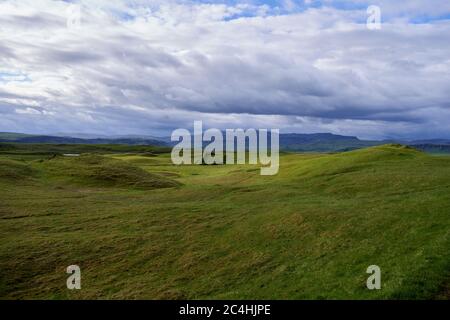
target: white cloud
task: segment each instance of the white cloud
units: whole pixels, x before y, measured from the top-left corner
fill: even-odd
[[[369,137],[450,135],[449,91],[450,75],[450,22],[446,20],[414,24],[398,17],[424,9],[429,15],[438,13],[420,0],[404,8],[381,1],[382,8],[394,18],[384,23],[382,30],[370,31],[365,27],[366,11],[323,7],[290,14],[270,15],[270,9],[263,5],[194,4],[186,1],[83,1],[80,28],[67,28],[67,3],[60,1],[21,1],[0,2],[0,64],[20,75],[26,75],[27,81],[0,80],[0,130],[52,132],[68,131],[118,133],[164,133],[173,128],[188,125],[195,119],[204,120],[209,126],[243,126],[268,127],[276,125],[287,131],[313,132],[328,131]]]
[[[41,112],[35,109],[31,108],[27,107],[29,108],[23,109],[17,109],[14,111],[18,114],[27,114],[36,115],[36,114],[40,115],[41,113]]]

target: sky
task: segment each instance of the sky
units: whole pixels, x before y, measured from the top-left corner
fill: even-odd
[[[404,1],[382,0],[321,0],[190,1],[186,0],[96,0],[74,1],[30,0],[0,0],[0,131],[46,134],[67,133],[85,133],[107,135],[168,135],[176,128],[192,128],[194,121],[202,120],[205,127],[224,129],[231,128],[275,128],[285,132],[310,133],[325,132],[357,136],[363,139],[407,139],[450,138],[450,0],[412,0]],[[367,28],[367,8],[372,5],[379,6],[381,15],[380,29]]]

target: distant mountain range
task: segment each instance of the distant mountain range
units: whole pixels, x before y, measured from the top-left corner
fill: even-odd
[[[408,145],[420,150],[431,153],[450,153],[450,139],[413,140],[412,141],[400,140],[383,140],[379,141],[371,140],[361,140],[353,136],[348,136],[336,135],[329,133],[320,133],[316,134],[280,134],[280,146],[283,150],[301,152],[336,152],[349,151],[362,148],[392,143],[399,144]]]
[[[139,137],[125,137],[91,138],[82,138],[66,136],[33,135],[17,133],[0,133],[0,142],[27,143],[33,144],[34,143],[63,144],[115,144],[138,145],[168,146],[168,144],[162,138],[160,139]]]
[[[420,140],[409,141],[401,140],[387,140],[379,141],[361,140],[353,136],[345,136],[328,133],[318,133],[316,134],[280,134],[280,148],[285,151],[306,152],[335,152],[348,151],[373,146],[391,143],[398,143],[411,146],[426,152],[435,153],[450,153],[450,139],[442,139]],[[169,137],[162,137],[131,135],[125,136],[100,136],[80,134],[62,135],[34,135],[18,133],[0,133],[0,143],[38,143],[61,144],[115,144],[138,145],[170,146],[175,144],[171,142]]]

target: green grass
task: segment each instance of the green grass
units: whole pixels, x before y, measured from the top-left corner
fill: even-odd
[[[22,162],[12,160],[8,159],[4,159],[0,158],[0,179],[13,183],[17,183],[24,180],[28,180],[32,176],[33,172],[32,167]]]
[[[75,158],[24,157],[16,152],[3,152],[0,163],[0,298],[86,299],[90,298],[207,299],[402,299],[447,298],[450,263],[450,158],[428,155],[403,146],[387,145],[338,154],[281,154],[279,175],[260,177],[258,166],[243,165],[201,166],[173,166],[168,153],[154,154],[124,153],[118,150]],[[72,264],[80,265],[82,272],[82,290],[67,291],[65,268]],[[382,272],[382,290],[370,291],[365,287],[367,266],[379,265]],[[139,189],[134,182],[140,176],[170,184],[163,188]],[[110,171],[98,173],[96,167],[108,167]]]
[[[126,145],[106,144],[102,145],[84,144],[36,144],[14,143],[0,143],[0,156],[6,156],[24,160],[34,159],[38,159],[46,156],[50,157],[54,155],[87,153],[104,154],[121,153],[158,154],[170,152],[170,148],[165,147],[161,147],[138,145]]]
[[[154,174],[120,160],[113,159],[97,155],[83,155],[79,157],[56,157],[46,161],[40,161],[32,166],[42,173],[41,178],[47,181],[60,184],[75,184],[81,187],[104,187],[131,188],[147,190],[158,188],[166,188],[179,186],[179,183],[163,175]]]

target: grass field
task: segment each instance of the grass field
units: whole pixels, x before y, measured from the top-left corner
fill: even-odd
[[[448,298],[447,290],[450,276],[450,157],[428,155],[406,147],[390,145],[337,154],[281,154],[279,175],[261,177],[259,167],[247,165],[197,166],[173,166],[169,154],[160,149],[132,149],[100,146],[78,147],[34,146],[31,153],[25,146],[0,148],[0,298],[49,299],[332,299],[403,299]],[[66,287],[66,267],[72,264],[80,265],[82,274],[82,290],[69,291]],[[370,291],[366,287],[368,265],[379,265],[382,273],[382,289]],[[73,158],[51,155],[52,152],[92,153]]]

